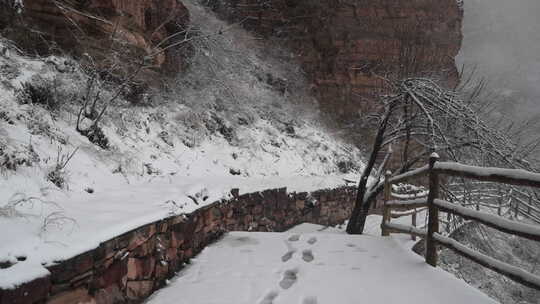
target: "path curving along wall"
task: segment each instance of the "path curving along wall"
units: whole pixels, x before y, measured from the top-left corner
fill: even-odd
[[[13,290],[0,290],[0,304],[28,304],[33,303],[66,304],[85,303],[94,304],[139,303],[156,290],[164,286],[167,279],[171,278],[193,257],[227,231],[284,231],[298,224],[306,222],[327,225],[336,225],[346,220],[352,211],[356,190],[350,186],[328,190],[321,190],[310,193],[287,193],[286,188],[275,189],[238,196],[233,189],[233,200],[215,202],[190,214],[174,216],[146,225],[104,242],[94,249],[49,267],[50,275],[24,284]]]

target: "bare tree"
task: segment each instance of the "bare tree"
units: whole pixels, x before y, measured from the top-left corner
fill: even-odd
[[[77,10],[67,3],[55,1],[54,4],[63,12],[71,12],[87,18],[94,19],[107,23],[114,27],[109,37],[104,41],[106,45],[98,58],[91,56],[91,52],[84,52],[82,60],[84,69],[87,75],[86,87],[82,96],[82,104],[78,112],[76,124],[76,131],[86,137],[93,143],[105,149],[108,149],[108,140],[99,125],[108,109],[130,89],[144,87],[145,82],[140,76],[152,68],[156,58],[173,49],[180,49],[190,45],[192,40],[198,37],[194,29],[189,26],[185,28],[178,27],[178,31],[154,43],[151,49],[146,50],[146,54],[139,54],[135,56],[126,49],[120,36],[119,23],[113,23],[99,16]],[[72,17],[71,19],[68,14],[64,14],[77,32],[74,37],[87,35]],[[103,90],[107,85],[112,90],[106,95]],[[163,24],[171,20],[165,20]]]
[[[369,210],[384,187],[383,175],[389,164],[396,175],[411,169],[425,159],[430,153],[435,152],[452,161],[469,163],[474,165],[532,169],[532,165],[522,158],[524,147],[516,144],[505,132],[501,131],[485,122],[478,113],[479,104],[472,104],[461,95],[451,90],[445,89],[429,78],[408,78],[398,82],[392,82],[394,93],[383,97],[382,102],[384,110],[379,116],[379,123],[369,159],[359,182],[356,203],[346,231],[351,234],[362,234]],[[391,156],[393,150],[389,148],[383,161],[376,165],[379,155],[391,145],[401,150],[401,157]],[[447,186],[445,195],[456,200],[463,200],[464,196]],[[463,185],[465,180],[456,179],[448,182]],[[367,182],[371,176],[373,182]],[[466,199],[471,202],[472,196]]]
[[[90,65],[89,76],[84,94],[82,98],[83,102],[79,110],[77,118],[76,127],[77,132],[86,137],[93,143],[105,149],[108,149],[108,141],[99,126],[99,124],[108,108],[117,100],[128,86],[134,82],[139,73],[145,66],[143,59],[135,71],[124,73],[117,77],[119,81],[111,95],[107,98],[103,99],[101,90],[103,86],[100,78],[100,74],[105,75],[111,75],[119,65],[114,62],[109,68],[102,70],[94,64]],[[93,59],[89,61],[93,64]]]

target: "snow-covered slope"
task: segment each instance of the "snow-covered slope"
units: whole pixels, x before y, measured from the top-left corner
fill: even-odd
[[[359,150],[336,137],[319,122],[316,103],[309,93],[309,87],[296,63],[277,47],[271,52],[263,52],[257,41],[241,30],[222,23],[198,6],[186,1],[191,13],[193,27],[199,38],[193,40],[193,51],[189,68],[185,73],[144,98],[144,103],[133,104],[122,97],[110,105],[100,126],[108,142],[106,149],[94,144],[76,131],[76,122],[89,79],[77,61],[63,57],[33,58],[23,55],[10,41],[0,40],[0,262],[13,261],[24,256],[26,261],[6,269],[0,269],[0,287],[6,287],[42,274],[41,264],[69,257],[96,246],[101,241],[172,213],[188,212],[229,195],[231,188],[240,188],[241,193],[286,186],[292,191],[304,191],[345,185],[344,177],[358,172],[362,166]],[[48,92],[55,102],[42,104],[30,103],[24,97],[24,85],[29,83]],[[112,84],[103,82],[97,89],[105,101],[117,88]]]

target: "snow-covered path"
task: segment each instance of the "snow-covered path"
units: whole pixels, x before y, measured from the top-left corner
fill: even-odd
[[[169,286],[153,295],[146,304],[283,304],[348,304],[367,303],[371,304],[408,303],[450,303],[496,303],[485,295],[440,269],[431,268],[422,259],[390,237],[386,238],[371,236],[353,236],[337,233],[332,229],[307,233],[305,228],[284,233],[259,233],[237,232],[229,233],[219,242],[206,248]]]

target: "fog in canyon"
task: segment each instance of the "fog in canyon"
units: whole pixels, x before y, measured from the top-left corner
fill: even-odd
[[[501,115],[508,115],[510,119],[520,121],[527,119],[536,118],[540,120],[540,0],[464,0],[465,8],[463,30],[463,44],[462,49],[457,59],[459,66],[464,66],[468,69],[476,68],[476,76],[485,77],[489,82],[489,87],[501,95],[498,108]]]

